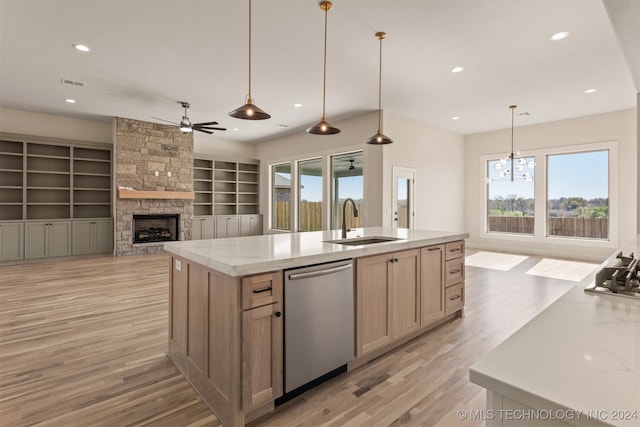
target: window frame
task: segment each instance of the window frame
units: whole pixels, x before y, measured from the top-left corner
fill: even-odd
[[[480,235],[482,239],[498,241],[527,242],[536,242],[542,244],[551,244],[561,246],[581,246],[593,248],[609,248],[616,249],[619,245],[619,224],[620,220],[618,208],[619,202],[619,176],[613,172],[619,169],[615,166],[619,164],[619,141],[602,142],[541,148],[521,151],[521,156],[535,157],[534,202],[534,235],[488,232],[488,194],[485,179],[487,175],[488,160],[494,160],[503,157],[503,153],[496,153],[479,156],[480,166],[478,183],[479,192],[482,196],[480,207],[482,211],[478,216]],[[594,239],[577,237],[547,236],[547,218],[546,214],[548,209],[547,197],[548,193],[547,168],[546,155],[567,154],[604,150],[609,150],[609,239]]]
[[[283,162],[274,163],[269,165],[269,188],[270,192],[269,197],[269,230],[276,232],[290,232],[293,226],[292,215],[292,207],[293,203],[291,203],[294,199],[294,161],[285,161]],[[274,178],[275,174],[275,167],[289,165],[291,178],[290,187],[290,198],[289,229],[279,228],[275,228],[275,214],[274,210],[275,204],[275,182]]]
[[[338,221],[334,224],[334,207],[337,208],[334,204],[336,198],[333,173],[334,173],[334,159],[338,157],[347,156],[354,156],[358,155],[362,156],[363,164],[362,170],[363,190],[363,204],[364,202],[364,181],[365,171],[364,158],[365,160],[364,150],[354,150],[352,151],[336,153],[328,155],[328,170],[331,176],[328,176],[329,186],[328,191],[329,189],[329,220],[328,229],[337,229],[341,226]],[[339,218],[342,212],[337,212],[335,218]]]

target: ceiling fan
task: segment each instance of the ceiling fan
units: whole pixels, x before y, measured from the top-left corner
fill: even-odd
[[[184,133],[189,133],[193,131],[198,131],[209,134],[213,134],[215,130],[222,131],[226,131],[226,128],[214,127],[214,125],[218,125],[218,122],[212,121],[213,122],[192,123],[187,115],[187,110],[191,105],[187,102],[181,101],[177,101],[184,109],[184,115],[179,123],[174,122],[156,117],[151,117],[154,119],[159,120],[178,125],[180,130]]]

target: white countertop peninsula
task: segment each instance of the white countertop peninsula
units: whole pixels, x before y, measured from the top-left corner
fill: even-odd
[[[590,283],[591,277],[569,291],[501,344],[489,354],[470,368],[470,381],[487,388],[487,412],[494,410],[487,420],[487,427],[500,426],[640,426],[640,300],[616,296],[588,293],[582,289]],[[632,251],[637,255],[640,251],[640,240],[638,238],[621,248],[625,254]]]
[[[441,231],[397,229],[374,227],[368,227],[351,230],[348,234],[348,238],[376,236],[399,238],[399,240],[368,245],[351,246],[325,242],[329,240],[337,240],[341,238],[340,230],[275,234],[234,238],[169,242],[164,245],[166,251],[193,261],[233,277],[243,276],[265,272],[370,255],[385,253],[443,243],[468,237],[467,233]]]

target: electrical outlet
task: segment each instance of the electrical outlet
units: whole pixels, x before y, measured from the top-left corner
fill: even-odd
[[[155,176],[159,176],[159,171],[155,171]]]
[[[169,170],[167,173],[168,178],[169,177],[171,177],[171,173]]]

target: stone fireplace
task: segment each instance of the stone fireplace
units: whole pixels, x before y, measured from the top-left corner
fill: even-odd
[[[123,118],[116,118],[115,163],[116,209],[115,216],[115,252],[117,256],[163,252],[164,237],[169,233],[172,240],[190,240],[193,215],[193,200],[180,198],[171,195],[193,191],[193,135],[181,133],[177,127],[163,125]],[[134,216],[139,226],[138,217],[156,218],[147,229],[145,241],[139,242],[140,230],[134,229]],[[131,192],[135,197],[122,198],[120,188],[131,188],[139,193]],[[175,225],[159,224],[160,218],[168,218],[170,215]]]

